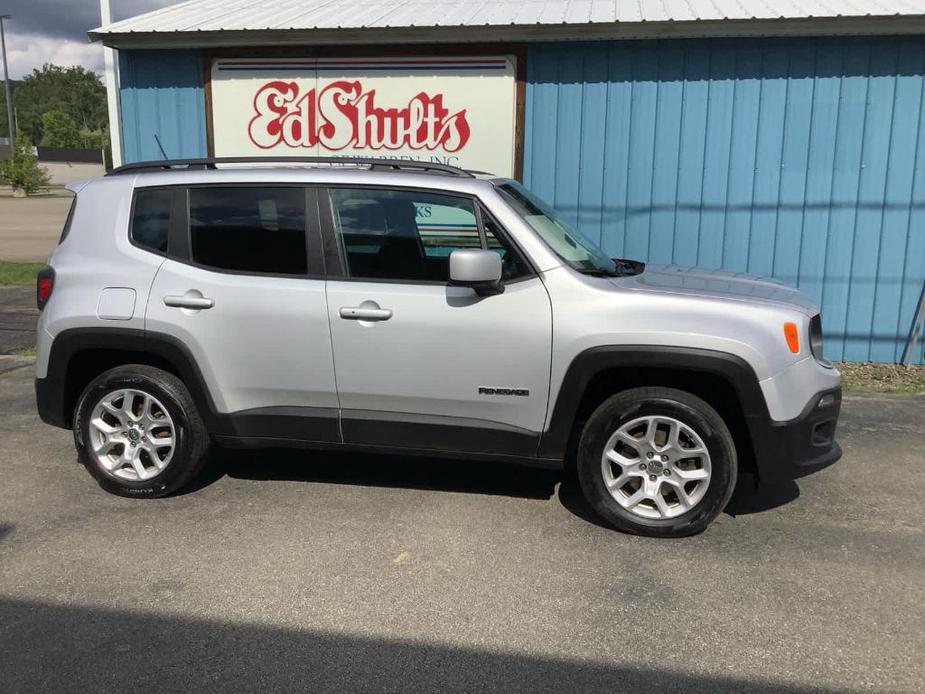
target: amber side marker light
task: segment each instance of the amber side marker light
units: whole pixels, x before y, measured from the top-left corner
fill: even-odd
[[[792,322],[785,322],[783,327],[784,329],[784,335],[788,346],[791,352],[795,354],[799,353],[800,349],[798,329],[796,323]]]

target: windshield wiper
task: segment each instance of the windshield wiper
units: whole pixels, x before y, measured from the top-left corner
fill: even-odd
[[[645,263],[638,261],[623,259],[612,259],[614,266],[614,270],[609,270],[601,268],[576,268],[583,274],[598,277],[619,277],[634,276],[642,273],[645,268]]]
[[[626,259],[617,258],[612,259],[615,265],[615,270],[616,276],[633,276],[641,274],[645,270],[646,264],[640,261]]]

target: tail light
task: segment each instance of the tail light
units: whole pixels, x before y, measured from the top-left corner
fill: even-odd
[[[39,310],[43,310],[51,296],[54,288],[55,272],[52,267],[47,266],[39,272],[37,277],[36,296],[37,306]]]

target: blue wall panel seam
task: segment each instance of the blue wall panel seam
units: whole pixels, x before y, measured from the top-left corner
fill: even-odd
[[[879,262],[882,249],[884,222],[888,201],[887,197],[892,170],[891,163],[893,148],[893,129],[895,125],[897,96],[899,91],[898,74],[900,59],[900,53],[897,48],[896,55],[896,67],[894,71],[891,114],[885,170],[882,193],[882,203],[880,213],[880,228],[881,232],[878,237],[877,250],[873,266],[875,270],[873,288],[872,309],[870,319],[870,338],[868,346],[868,360],[870,359],[873,348],[873,342],[876,337],[874,333],[874,326],[877,309],[877,298],[879,286],[880,274]]]
[[[610,106],[612,95],[612,84],[610,72],[611,60],[611,53],[608,49],[604,54],[606,84],[604,94],[604,114],[602,144],[603,157],[602,157],[601,190],[600,196],[601,210],[599,233],[599,242],[603,248],[604,232],[606,224],[606,207],[605,199],[607,188],[607,179],[608,167],[607,160]]]
[[[818,41],[816,41],[813,57],[813,81],[811,93],[810,110],[808,132],[806,171],[803,183],[803,195],[801,221],[801,227],[798,246],[797,261],[796,286],[801,286],[803,262],[803,243],[806,232],[807,197],[809,186],[812,161],[814,128],[813,127],[816,104],[816,91],[818,80]]]
[[[837,176],[837,169],[838,153],[842,99],[842,92],[844,84],[845,61],[844,52],[840,52],[842,73],[838,81],[838,94],[835,106],[835,129],[832,162],[832,172],[829,189],[829,204],[833,206]],[[823,262],[822,285],[820,289],[820,303],[825,294],[826,284],[828,278],[829,260],[829,245],[831,241],[833,210],[830,208],[826,223]]]
[[[860,198],[862,179],[862,174],[864,166],[864,150],[866,138],[869,107],[870,87],[871,48],[868,44],[867,77],[866,75],[864,112],[860,144],[860,157],[857,186],[854,198],[855,203],[854,226],[851,236],[851,247],[847,264],[849,275],[854,266],[854,257],[857,233],[857,219],[860,206]],[[845,314],[843,323],[845,331],[845,347],[847,347],[848,331],[848,318],[851,312],[852,285],[849,281],[846,293]]]
[[[653,213],[652,215],[653,197],[653,193],[655,186],[655,180],[657,168],[657,155],[659,136],[658,125],[659,111],[661,107],[661,91],[662,87],[661,76],[661,60],[656,61],[655,88],[655,105],[653,119],[655,126],[653,133],[651,152],[652,163],[650,176],[648,216],[647,225],[647,251],[650,258],[652,254],[652,242],[653,238],[652,229]]]
[[[678,214],[680,183],[682,166],[683,148],[682,146],[683,140],[685,117],[687,108],[687,96],[688,82],[685,68],[682,67],[681,82],[681,106],[679,116],[678,141],[677,144],[678,156],[675,175],[674,194],[675,199],[673,213],[671,241],[670,262],[675,264],[675,254],[676,240],[678,232]],[[684,64],[686,65],[687,52],[683,52]]]
[[[707,83],[706,106],[706,115],[704,127],[703,144],[703,153],[701,165],[700,200],[700,210],[698,216],[698,224],[695,248],[693,259],[699,259],[702,238],[703,220],[703,205],[705,190],[707,168],[706,170],[707,155],[706,157],[707,148],[710,118],[712,109],[712,94],[713,82],[711,78]],[[712,76],[714,52],[710,51],[708,55],[707,68],[707,74]]]
[[[760,51],[761,76],[759,80],[758,93],[758,109],[752,165],[753,171],[751,189],[751,200],[752,204],[749,213],[748,231],[746,236],[745,255],[745,269],[748,273],[751,269],[751,246],[756,202],[755,202],[758,179],[757,173],[759,152],[759,144],[761,137],[764,108],[765,62],[766,51],[763,46]]]
[[[780,218],[781,192],[783,183],[784,173],[786,167],[785,150],[788,135],[787,128],[787,117],[786,105],[789,104],[791,77],[793,66],[793,51],[791,50],[788,55],[788,62],[785,91],[785,107],[784,116],[782,124],[783,129],[781,139],[777,188],[777,214],[775,215],[774,240],[772,245],[771,262],[771,275],[774,276],[776,266],[778,241],[780,233]]]
[[[919,169],[918,165],[922,131],[925,126],[923,119],[925,112],[925,82],[920,82],[920,91],[918,125],[916,133],[916,144],[913,157],[912,181],[909,205],[909,211],[904,252],[902,277],[904,281],[908,277],[909,249],[913,231],[912,226],[913,214],[915,207],[915,198],[916,186]],[[908,335],[912,328],[915,315],[911,317],[909,324],[904,331],[902,310],[897,314],[897,329],[896,334],[902,336],[904,332]],[[902,281],[900,295],[900,308],[904,305],[908,282]],[[894,359],[898,358],[903,350],[902,346],[897,343]],[[919,290],[913,295],[917,297],[921,290],[913,285],[913,290]],[[923,343],[923,355],[925,355],[925,343]],[[925,266],[925,257],[920,260]],[[920,332],[925,333],[925,324]],[[925,65],[921,69],[925,74]]]

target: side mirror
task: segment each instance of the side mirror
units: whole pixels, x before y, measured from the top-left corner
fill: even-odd
[[[459,249],[452,252],[449,257],[450,283],[455,286],[463,286],[472,288],[478,295],[485,296],[502,293],[504,288],[501,283],[502,271],[502,261],[499,254],[491,250],[473,249]]]

